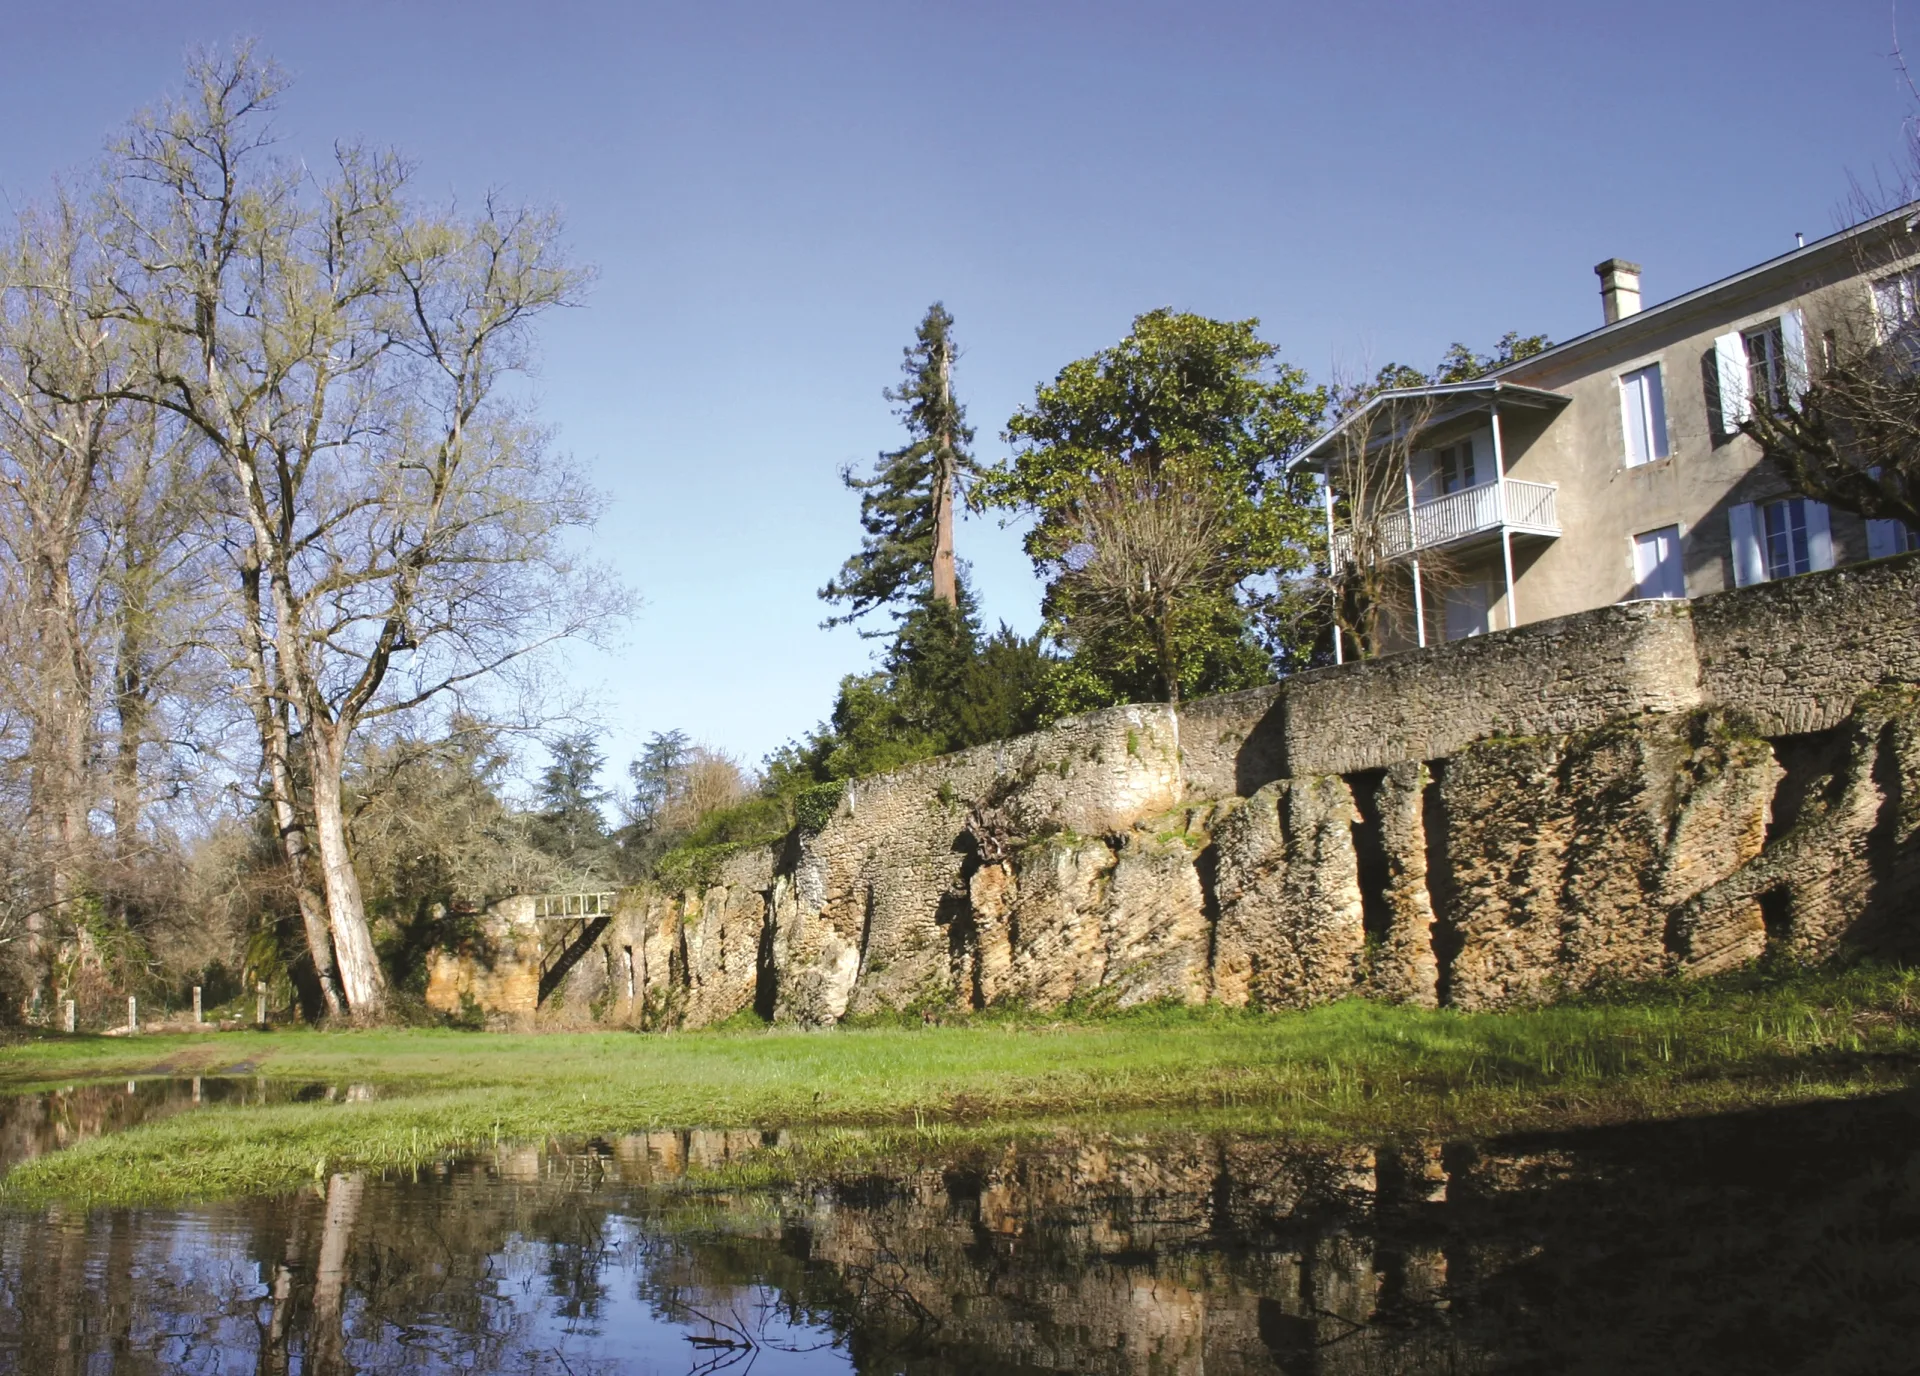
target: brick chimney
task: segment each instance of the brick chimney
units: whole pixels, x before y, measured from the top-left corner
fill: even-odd
[[[1600,278],[1605,322],[1609,324],[1638,312],[1641,308],[1640,277],[1642,269],[1640,265],[1613,257],[1597,265],[1594,270]]]

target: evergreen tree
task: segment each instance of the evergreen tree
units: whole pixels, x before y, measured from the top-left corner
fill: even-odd
[[[677,729],[669,732],[655,732],[648,739],[639,758],[630,762],[628,770],[634,791],[628,809],[632,821],[643,830],[653,829],[676,800],[676,791],[694,747],[685,732]]]
[[[804,739],[777,750],[767,761],[767,788],[782,793],[807,784],[867,776],[945,753],[1031,731],[1041,724],[1047,679],[1055,663],[1043,650],[1041,636],[1021,637],[1003,624],[993,636],[982,636],[975,597],[964,578],[957,580],[954,605],[928,595],[903,615],[894,641],[877,672],[843,678],[830,717]]]
[[[549,747],[553,760],[541,777],[538,793],[539,810],[534,820],[533,833],[536,845],[551,856],[593,868],[606,856],[608,833],[602,806],[609,796],[595,782],[604,761],[593,731],[582,731],[557,738]]]
[[[953,538],[955,499],[960,483],[976,469],[968,447],[974,436],[952,391],[952,316],[936,301],[919,326],[915,343],[904,350],[902,385],[885,391],[910,435],[907,444],[878,456],[872,477],[858,478],[849,468],[841,476],[848,487],[861,493],[862,547],[820,593],[823,600],[846,604],[846,613],[829,618],[826,625],[849,624],[884,605],[900,620],[927,598],[957,607],[960,599]]]

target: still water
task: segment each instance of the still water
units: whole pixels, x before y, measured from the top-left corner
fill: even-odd
[[[1920,1367],[1920,1095],[1903,1095],[1671,1123],[1469,1142],[1327,1149],[1256,1138],[1175,1133],[1133,1138],[1069,1130],[848,1179],[761,1191],[697,1188],[712,1168],[781,1149],[781,1139],[762,1133],[657,1133],[506,1148],[414,1177],[333,1176],[293,1195],[182,1209],[0,1212],[0,1372],[367,1372],[958,1373],[1016,1371],[1127,1373],[1625,1372],[1908,1372]],[[155,1111],[187,1111],[154,1090]]]

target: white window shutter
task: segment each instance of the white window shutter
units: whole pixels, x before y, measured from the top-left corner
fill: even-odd
[[[1808,499],[1804,503],[1810,570],[1816,571],[1834,568],[1834,557],[1827,504]]]
[[[1866,522],[1867,532],[1867,558],[1874,559],[1890,557],[1905,550],[1905,534],[1902,521],[1886,519],[1871,519]]]
[[[1742,503],[1731,507],[1729,512],[1735,587],[1743,587],[1765,582],[1767,577],[1762,553],[1757,510],[1753,503]]]
[[[1797,407],[1809,388],[1809,377],[1804,314],[1797,308],[1782,313],[1781,324],[1788,403]]]
[[[1744,342],[1738,331],[1716,337],[1715,349],[1723,434],[1732,435],[1750,416],[1750,382]]]
[[[1623,378],[1620,383],[1627,466],[1639,466],[1653,458],[1648,448],[1648,421],[1646,411],[1646,397],[1645,378],[1642,373],[1632,373]]]

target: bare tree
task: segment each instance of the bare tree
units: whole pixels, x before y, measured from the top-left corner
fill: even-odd
[[[319,876],[343,999],[353,1012],[376,1012],[385,996],[347,831],[343,776],[354,732],[367,722],[466,694],[543,645],[592,630],[625,607],[611,583],[576,578],[564,532],[591,523],[598,501],[515,404],[504,380],[529,366],[530,328],[541,313],[576,300],[587,275],[563,257],[556,217],[487,200],[472,217],[426,211],[407,199],[408,166],[392,154],[343,143],[324,179],[272,157],[268,117],[283,80],[243,47],[230,58],[195,57],[186,98],[138,119],[117,149],[103,200],[112,294],[102,316],[135,336],[152,375],[121,393],[168,410],[193,428],[224,474],[241,540],[236,605],[270,777],[286,753],[299,759]],[[275,805],[288,832],[283,783],[274,783]]]
[[[30,773],[28,819],[41,879],[25,922],[28,963],[44,974],[50,919],[72,925],[92,850],[89,819],[93,798],[89,759],[100,646],[96,636],[103,554],[98,503],[111,478],[123,408],[97,397],[122,377],[125,360],[113,335],[88,318],[84,309],[85,247],[72,206],[63,203],[47,214],[27,214],[9,243],[0,283],[0,538],[27,629],[19,677]]]
[[[1869,281],[1869,290],[1852,298],[1837,293],[1826,301],[1818,339],[1803,325],[1797,356],[1787,359],[1778,387],[1761,377],[1747,387],[1745,397],[1722,395],[1723,417],[1753,439],[1801,493],[1869,519],[1895,520],[1920,530],[1920,268],[1909,263],[1917,243],[1908,205],[1859,230],[1852,249],[1858,273]]]
[[[1232,525],[1214,486],[1194,480],[1177,459],[1164,461],[1154,471],[1099,478],[1077,502],[1074,517],[1076,538],[1063,559],[1062,604],[1072,608],[1065,622],[1069,637],[1090,639],[1133,629],[1143,630],[1152,648],[1166,702],[1178,704],[1185,647],[1184,621],[1205,598],[1229,593],[1236,580]]]
[[[1493,356],[1478,355],[1457,342],[1431,377],[1404,365],[1388,365],[1363,381],[1338,378],[1331,389],[1334,424],[1321,449],[1322,553],[1315,571],[1292,580],[1281,603],[1297,639],[1314,639],[1331,629],[1338,654],[1368,659],[1383,653],[1396,638],[1422,637],[1427,609],[1462,581],[1458,561],[1444,544],[1447,533],[1422,507],[1433,498],[1416,458],[1431,446],[1441,404],[1431,387],[1470,380],[1486,369],[1545,346],[1544,337],[1503,336]]]
[[[1753,439],[1800,493],[1869,519],[1897,521],[1920,531],[1920,270],[1904,263],[1913,255],[1920,202],[1920,94],[1906,62],[1896,25],[1892,58],[1913,105],[1903,127],[1900,165],[1868,182],[1855,175],[1839,216],[1855,232],[1851,245],[1856,271],[1871,283],[1869,296],[1829,299],[1819,338],[1800,339],[1801,356],[1788,369],[1805,387],[1751,388],[1745,400],[1721,397],[1724,420]]]
[[[1457,581],[1451,559],[1422,541],[1415,456],[1425,447],[1425,432],[1436,414],[1433,398],[1419,394],[1382,397],[1381,381],[1336,386],[1336,426],[1323,477],[1330,516],[1331,536],[1320,584],[1306,599],[1362,659],[1379,655],[1406,615],[1421,618],[1431,594]],[[1411,379],[1385,379],[1397,385]]]

